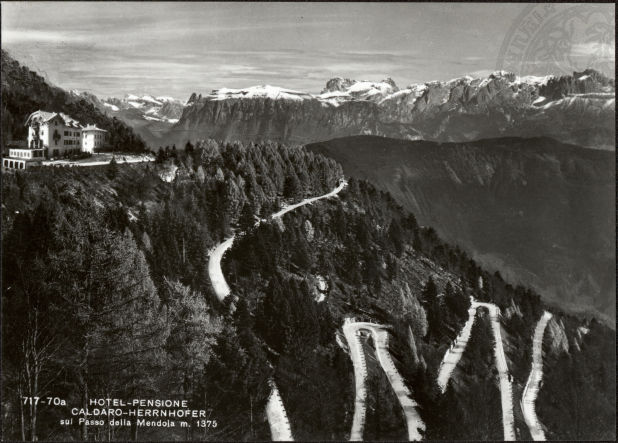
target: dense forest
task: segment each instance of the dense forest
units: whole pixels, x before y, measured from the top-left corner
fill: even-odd
[[[93,124],[109,132],[109,139],[110,149],[132,152],[139,152],[145,150],[144,141],[128,126],[116,118],[105,115],[86,99],[72,95],[60,88],[51,85],[41,76],[12,58],[6,51],[1,50],[2,96],[2,145],[4,149],[10,141],[26,140],[27,134],[26,120],[31,113],[40,110],[52,112],[62,112],[79,121],[82,125]]]
[[[300,208],[275,221],[254,225],[286,204],[331,191],[343,176],[339,163],[304,149],[273,144],[219,143],[209,139],[178,150],[162,151],[154,164],[117,164],[88,168],[42,168],[3,176],[2,240],[3,434],[6,439],[78,440],[175,439],[266,440],[271,437],[264,413],[271,378],[277,382],[296,439],[342,440],[348,437],[354,405],[354,375],[340,329],[346,316],[390,326],[389,346],[398,367],[420,405],[428,439],[502,439],[500,403],[488,315],[480,315],[465,353],[444,396],[434,381],[440,361],[466,319],[470,296],[497,304],[503,312],[502,327],[509,367],[514,379],[516,408],[530,368],[533,330],[544,308],[539,296],[527,288],[509,285],[499,274],[485,272],[459,248],[445,244],[430,227],[423,227],[388,195],[367,182],[350,178],[347,188],[334,198]],[[549,429],[549,438],[615,439],[613,411],[615,378],[612,355],[614,332],[591,318],[576,317],[552,308],[557,324],[546,341],[548,376],[539,398],[539,416]],[[69,408],[23,405],[22,396],[59,396],[72,406],[88,405],[88,398],[186,398],[194,409],[207,409],[220,424],[216,429],[58,426]],[[397,400],[374,357],[372,340],[367,340],[369,405],[365,435],[367,439],[406,439],[405,423]],[[214,296],[207,270],[209,250],[233,232],[242,232],[224,259],[223,269],[233,294],[222,303]],[[518,438],[530,438],[520,412],[515,414]],[[564,380],[577,381],[572,390],[560,393]],[[570,401],[585,392],[587,403]],[[162,180],[173,170],[173,181]]]

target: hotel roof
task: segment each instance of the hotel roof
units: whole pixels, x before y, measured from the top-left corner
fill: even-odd
[[[94,131],[109,132],[105,130],[97,127],[96,125],[88,125],[82,128],[83,131]]]
[[[63,113],[48,112],[46,111],[39,110],[32,113],[28,118],[26,122],[26,127],[35,119],[37,119],[44,123],[49,121],[58,116],[63,120],[65,125],[68,126],[78,128],[80,127],[80,123],[76,120],[69,116]]]

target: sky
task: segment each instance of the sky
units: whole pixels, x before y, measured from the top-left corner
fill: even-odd
[[[128,93],[164,95],[185,99],[193,92],[205,94],[220,87],[236,88],[267,84],[316,93],[320,92],[329,78],[338,77],[379,81],[389,76],[400,86],[434,80],[447,80],[465,75],[482,76],[496,70],[502,45],[526,8],[523,4],[342,3],[284,3],[50,2],[2,2],[2,47],[18,60],[60,87],[89,91],[101,97],[122,96]],[[589,51],[595,51],[597,65],[600,59],[613,77],[615,46],[614,5],[605,4],[611,29],[600,27],[587,15],[581,41],[567,54],[569,63],[580,65],[590,60]],[[539,52],[532,51],[528,56],[532,74],[545,75],[548,67],[538,63]],[[557,5],[557,18],[563,6]]]

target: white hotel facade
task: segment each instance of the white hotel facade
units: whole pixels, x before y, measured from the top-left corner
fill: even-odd
[[[28,131],[27,148],[9,148],[9,157],[2,158],[2,166],[11,169],[25,169],[30,166],[40,165],[45,158],[56,158],[80,152],[94,153],[96,149],[107,146],[107,131],[92,125],[81,126],[78,121],[63,113],[48,112],[40,110],[32,113],[27,120]]]

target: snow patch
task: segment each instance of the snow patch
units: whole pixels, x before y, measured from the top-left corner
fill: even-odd
[[[156,99],[157,101],[162,102],[171,102],[178,101],[172,97],[168,96],[157,96]]]
[[[346,101],[353,100],[353,97],[345,91],[329,91],[316,96],[314,97],[322,102],[322,105],[337,107],[342,103]]]
[[[358,99],[373,100],[383,98],[396,92],[396,89],[391,83],[384,82],[357,81],[348,88],[346,92],[354,97]]]
[[[151,115],[143,115],[144,119],[153,121],[157,121],[162,122],[166,120],[160,118],[149,116]]]
[[[426,88],[424,84],[422,85],[413,85],[406,89],[402,89],[393,93],[388,95],[378,102],[381,104],[390,100],[394,100],[406,96],[412,96],[416,100],[422,93]]]
[[[144,101],[148,102],[161,106],[163,103],[154,99],[154,98],[148,95],[145,95],[141,97],[141,100]]]
[[[348,93],[364,93],[368,95],[372,95],[378,93],[385,94],[393,92],[393,85],[383,82],[376,83],[367,81],[359,81],[354,84],[348,88]]]
[[[516,77],[515,83],[522,83],[531,85],[536,86],[542,86],[546,85],[551,80],[555,78],[553,75],[548,75],[544,76],[530,76]]]
[[[584,335],[588,334],[590,330],[587,327],[583,326],[579,326],[577,329],[577,330],[580,335]]]
[[[275,100],[279,99],[288,100],[301,101],[308,98],[310,99],[314,97],[309,94],[298,91],[267,85],[263,85],[261,86],[254,86],[242,89],[236,89],[222,88],[217,90],[213,90],[211,94],[207,98],[214,100],[236,99],[249,98],[267,98]]]
[[[119,111],[119,108],[115,105],[109,103],[103,102],[104,106],[111,108],[111,110],[116,112]]]

